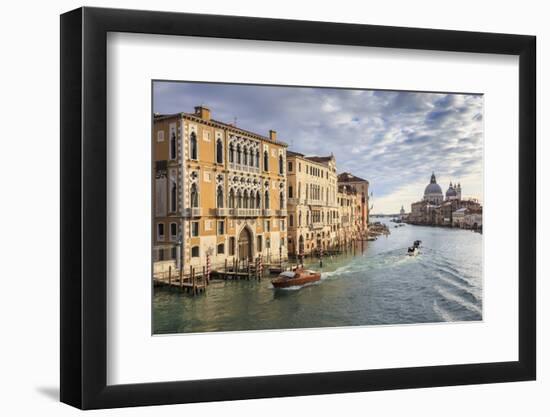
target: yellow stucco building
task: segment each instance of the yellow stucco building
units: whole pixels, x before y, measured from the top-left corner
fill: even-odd
[[[295,256],[302,254],[307,255],[323,250],[325,251],[333,248],[337,242],[338,215],[336,162],[334,156],[319,157],[313,156],[307,157],[299,153],[287,151],[288,211],[288,225],[289,229],[288,246],[289,253]]]
[[[153,129],[153,248],[155,270],[162,270],[168,267],[204,266],[208,254],[213,268],[235,260],[253,260],[262,254],[264,261],[278,261],[280,257],[287,259],[286,144],[278,140],[274,130],[266,136],[240,129],[236,126],[212,119],[210,109],[198,105],[193,113],[180,113],[154,116]]]

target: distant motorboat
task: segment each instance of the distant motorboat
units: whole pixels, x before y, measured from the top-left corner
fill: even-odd
[[[407,255],[411,256],[415,256],[419,254],[419,250],[418,247],[417,247],[411,246],[413,247],[408,247],[407,251]]]

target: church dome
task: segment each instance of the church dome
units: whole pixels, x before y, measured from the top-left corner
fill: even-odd
[[[424,194],[426,195],[433,194],[438,194],[443,195],[441,187],[436,183],[431,183],[426,186]]]
[[[424,194],[425,197],[429,196],[438,195],[442,197],[443,195],[441,187],[437,184],[435,175],[436,174],[432,173],[430,181],[430,184],[427,185],[425,189]]]

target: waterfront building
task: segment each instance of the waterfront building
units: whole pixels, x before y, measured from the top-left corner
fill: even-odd
[[[453,227],[466,227],[465,219],[469,209],[473,213],[477,213],[481,212],[481,206],[476,199],[462,199],[462,189],[460,183],[450,183],[444,198],[440,187],[436,180],[435,173],[432,172],[430,183],[426,186],[422,200],[415,202],[411,204],[411,212],[407,218],[408,222],[414,224],[422,224]],[[475,224],[482,224],[478,217],[475,218],[480,222]]]
[[[345,172],[338,175],[338,185],[344,185],[353,187],[357,192],[361,198],[362,207],[361,210],[361,229],[365,231],[367,230],[369,221],[369,181],[359,177],[347,172]]]
[[[261,255],[268,260],[286,259],[287,251],[286,144],[277,139],[275,131],[269,131],[269,137],[242,129],[235,125],[213,120],[210,109],[198,105],[193,113],[182,112],[168,115],[155,114],[153,128],[153,254],[155,271],[165,269],[169,266],[177,268],[192,266],[199,268],[206,265],[207,254],[213,268],[235,260],[252,260]]]
[[[348,185],[339,185],[337,197],[339,208],[336,243],[338,245],[347,245],[352,241],[357,239],[366,238],[368,231],[368,227],[364,223],[364,199],[362,195],[354,186]]]
[[[403,205],[402,206],[400,210],[400,220],[403,220],[405,217],[405,211]]]
[[[338,218],[337,188],[336,162],[333,155],[320,157],[316,156],[308,156],[295,152],[287,151],[287,183],[288,235],[288,252],[294,256],[311,254],[321,250],[326,250],[333,247],[336,242]]]

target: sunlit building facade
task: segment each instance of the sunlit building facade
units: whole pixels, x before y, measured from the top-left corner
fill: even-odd
[[[235,260],[254,260],[261,255],[264,260],[287,259],[287,213],[286,144],[278,140],[274,130],[266,136],[241,129],[237,126],[212,119],[210,109],[198,105],[193,113],[180,113],[154,116],[153,133],[153,257],[156,271],[172,266],[177,269],[190,266],[198,267],[205,266],[207,255],[213,268]]]

